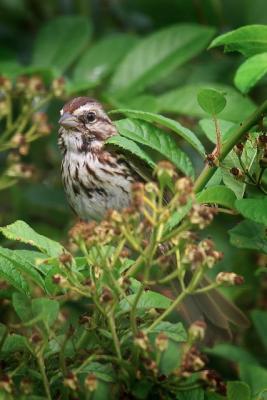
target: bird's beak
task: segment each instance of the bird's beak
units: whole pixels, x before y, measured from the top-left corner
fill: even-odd
[[[59,124],[65,128],[75,128],[79,126],[79,122],[76,117],[75,117],[66,111],[61,117],[58,122],[59,122]]]

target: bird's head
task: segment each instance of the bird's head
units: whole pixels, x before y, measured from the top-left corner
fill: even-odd
[[[83,152],[95,149],[100,148],[104,145],[105,140],[117,133],[116,129],[100,103],[93,99],[88,97],[77,97],[66,103],[60,112],[61,116],[59,120],[60,127],[59,134],[59,145],[65,150]]]

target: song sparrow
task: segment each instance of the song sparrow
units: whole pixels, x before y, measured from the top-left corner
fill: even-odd
[[[62,178],[64,186],[70,205],[77,215],[83,220],[102,219],[108,209],[121,209],[128,206],[131,200],[131,189],[132,183],[139,179],[135,170],[119,154],[109,152],[104,146],[106,139],[118,133],[112,122],[103,109],[100,103],[87,97],[78,97],[68,102],[61,111],[59,135],[59,146],[63,154],[62,169]],[[217,291],[213,290],[212,292],[188,297],[184,303],[187,319],[192,321],[202,318],[207,321],[212,335],[229,336],[229,321],[239,325],[246,325],[247,321],[239,309],[227,300]]]

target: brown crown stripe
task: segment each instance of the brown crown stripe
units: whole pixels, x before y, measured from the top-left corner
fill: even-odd
[[[64,105],[63,110],[64,112],[68,112],[71,113],[78,109],[80,107],[88,103],[93,103],[97,104],[100,108],[102,108],[101,106],[95,99],[87,97],[78,97],[71,100]]]

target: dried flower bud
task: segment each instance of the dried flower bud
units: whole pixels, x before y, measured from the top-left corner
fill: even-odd
[[[205,255],[204,251],[194,244],[188,244],[187,246],[186,244],[183,260],[183,262],[187,263],[191,263],[194,268],[195,268],[203,264],[205,259]]]
[[[108,303],[112,301],[113,299],[113,294],[111,290],[107,287],[103,288],[100,298],[100,302],[106,304],[104,303]]]
[[[0,378],[0,389],[1,389],[8,393],[12,393],[12,389],[13,383],[9,375],[5,374],[3,374]]]
[[[95,234],[96,222],[93,221],[88,223],[86,222],[80,221],[74,225],[70,230],[69,233],[69,237],[75,241],[77,241],[84,240],[85,242],[91,239],[95,239]]]
[[[144,202],[144,184],[139,182],[135,182],[132,186],[132,204],[134,208],[139,209],[143,206]]]
[[[86,286],[88,288],[91,293],[95,293],[96,289],[95,283],[89,278],[88,278],[83,282],[84,286]]]
[[[9,91],[12,89],[12,83],[10,79],[6,77],[2,76],[0,76],[0,90],[3,90],[8,92]]]
[[[30,338],[31,339],[29,339],[32,344],[36,345],[42,341],[42,337],[40,333],[38,332],[33,332]]]
[[[211,388],[217,392],[223,395],[226,395],[226,386],[217,372],[213,370],[205,370],[200,373],[200,378]]]
[[[85,387],[88,391],[93,392],[97,389],[97,386],[98,382],[96,377],[95,374],[92,373],[86,376],[84,383]]]
[[[64,381],[64,386],[68,387],[69,388],[73,391],[77,391],[78,389],[78,381],[77,377],[73,372],[69,372],[65,378]]]
[[[68,286],[68,282],[66,278],[59,274],[56,274],[52,276],[52,282],[56,285],[57,285],[62,288],[66,288]]]
[[[243,277],[232,272],[220,272],[216,277],[216,283],[220,284],[239,285],[243,284],[244,283],[244,279]]]
[[[182,365],[182,371],[185,375],[189,372],[193,372],[198,371],[204,367],[207,361],[207,359],[205,355],[201,354],[197,348],[193,346],[185,353],[183,358]]]
[[[157,335],[157,336],[155,340],[155,345],[157,349],[161,352],[165,351],[168,347],[168,337],[165,333],[161,332]]]
[[[24,395],[28,395],[32,393],[33,389],[33,385],[32,381],[28,378],[23,378],[20,382],[20,389]]]
[[[18,92],[22,92],[28,88],[29,82],[29,77],[25,75],[24,75],[17,77],[16,82],[16,86],[15,84],[16,89]]]
[[[192,194],[193,190],[193,184],[192,180],[188,177],[184,177],[180,178],[176,181],[175,186],[176,191],[180,193],[189,195]]]
[[[235,153],[239,156],[241,156],[244,148],[244,144],[240,142],[241,143],[236,144],[236,146],[234,148]]]
[[[174,165],[168,161],[161,161],[156,165],[155,172],[155,173],[158,179],[160,180],[165,178],[169,179],[174,177],[176,173]]]
[[[158,371],[157,363],[152,359],[148,358],[145,358],[143,361],[144,366],[147,370],[151,371],[154,375],[157,375]]]
[[[148,351],[149,347],[149,341],[148,337],[143,331],[139,331],[136,336],[134,340],[134,343],[143,350],[146,351]]]
[[[54,79],[52,83],[52,90],[55,97],[60,97],[64,95],[65,91],[65,79],[63,77],[59,77],[61,78]]]
[[[65,266],[70,266],[72,263],[72,257],[70,253],[63,252],[59,257],[59,261]]]
[[[192,208],[190,214],[189,213],[190,221],[191,223],[199,226],[200,229],[203,229],[211,223],[217,211],[213,208],[204,206],[203,205],[195,204]]]
[[[120,287],[124,290],[126,290],[130,287],[131,283],[130,279],[128,277],[124,277],[122,276],[118,279],[118,283]]]
[[[201,320],[196,321],[190,325],[188,332],[190,337],[192,341],[202,340],[204,339],[207,326],[205,322]]]
[[[240,171],[242,170],[236,167],[234,167],[230,169],[230,173],[237,179],[239,179],[243,178],[244,175],[242,171]]]
[[[86,314],[80,316],[78,321],[80,325],[85,325],[83,324],[90,325],[91,325],[92,321],[92,320],[91,316],[90,316]]]
[[[153,182],[149,182],[145,184],[145,189],[146,193],[151,194],[153,194],[158,195],[159,194],[159,190],[157,185]]]
[[[28,89],[27,93],[35,95],[36,94],[43,93],[45,88],[44,85],[43,79],[39,76],[35,75],[37,76],[32,76],[29,78],[28,85]]]

